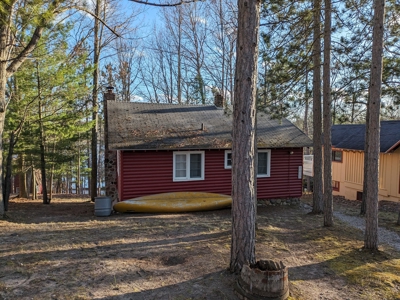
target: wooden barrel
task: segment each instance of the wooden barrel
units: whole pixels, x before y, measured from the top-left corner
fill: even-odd
[[[288,268],[281,264],[276,264],[275,270],[261,269],[257,267],[258,263],[254,266],[243,266],[241,273],[236,286],[236,292],[240,299],[263,300],[286,300],[289,296]]]

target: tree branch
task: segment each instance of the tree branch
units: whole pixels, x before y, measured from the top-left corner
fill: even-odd
[[[119,34],[113,29],[108,25],[107,24],[104,20],[97,16],[93,13],[85,8],[84,8],[80,6],[71,6],[68,8],[74,9],[85,12],[86,13],[97,19],[108,29],[116,36],[120,38],[121,38],[121,35]]]
[[[46,22],[45,24],[37,27],[32,35],[31,39],[28,44],[24,48],[15,59],[14,58],[7,68],[7,77],[8,77],[17,71],[20,66],[25,60],[28,56],[35,48],[45,28]],[[55,14],[60,14],[60,13],[69,9],[74,9],[82,11],[96,18],[117,37],[121,37],[122,36],[109,26],[108,26],[106,22],[88,10],[82,7],[78,6],[68,6],[54,11]],[[56,1],[52,4],[55,6],[59,3]],[[1,111],[1,106],[0,109]]]
[[[182,0],[178,2],[169,4],[154,3],[146,1],[136,0],[128,0],[137,3],[142,4],[159,7],[173,7],[196,2],[203,2],[206,0],[188,0],[186,1]]]
[[[35,30],[31,38],[31,39],[27,45],[19,54],[15,59],[13,59],[9,66],[7,68],[7,77],[8,77],[16,72],[20,66],[25,60],[28,55],[34,50],[43,32],[44,28],[43,26],[38,26]]]

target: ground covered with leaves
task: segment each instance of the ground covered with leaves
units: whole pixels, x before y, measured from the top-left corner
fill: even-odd
[[[231,222],[230,209],[206,212],[175,214],[114,214],[108,217],[94,217],[94,202],[86,198],[65,197],[53,198],[51,205],[43,205],[39,200],[11,199],[7,220],[0,220],[0,299],[237,299],[233,291],[237,276],[228,271],[230,255]],[[257,259],[270,259],[282,262],[289,267],[290,299],[400,299],[400,252],[387,245],[381,245],[379,253],[362,252],[363,236],[361,231],[336,220],[334,228],[323,228],[323,215],[309,215],[305,204],[299,206],[263,206],[258,208],[258,223],[256,247]],[[381,211],[382,224],[390,230],[400,232],[395,224],[398,213],[395,206],[390,209]],[[334,207],[344,213],[358,215],[358,203],[336,198]],[[305,197],[304,202],[310,202],[310,198]]]

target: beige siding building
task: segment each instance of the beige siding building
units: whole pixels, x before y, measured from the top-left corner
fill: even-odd
[[[334,125],[332,128],[332,175],[334,195],[341,195],[348,199],[355,200],[361,200],[363,188],[364,153],[363,149],[364,147],[365,125],[355,124],[349,125]],[[381,121],[381,150],[379,166],[379,200],[400,201],[400,121]]]

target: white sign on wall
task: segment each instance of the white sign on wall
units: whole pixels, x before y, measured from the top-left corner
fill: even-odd
[[[303,175],[309,176],[313,177],[313,155],[304,155],[303,158]]]

